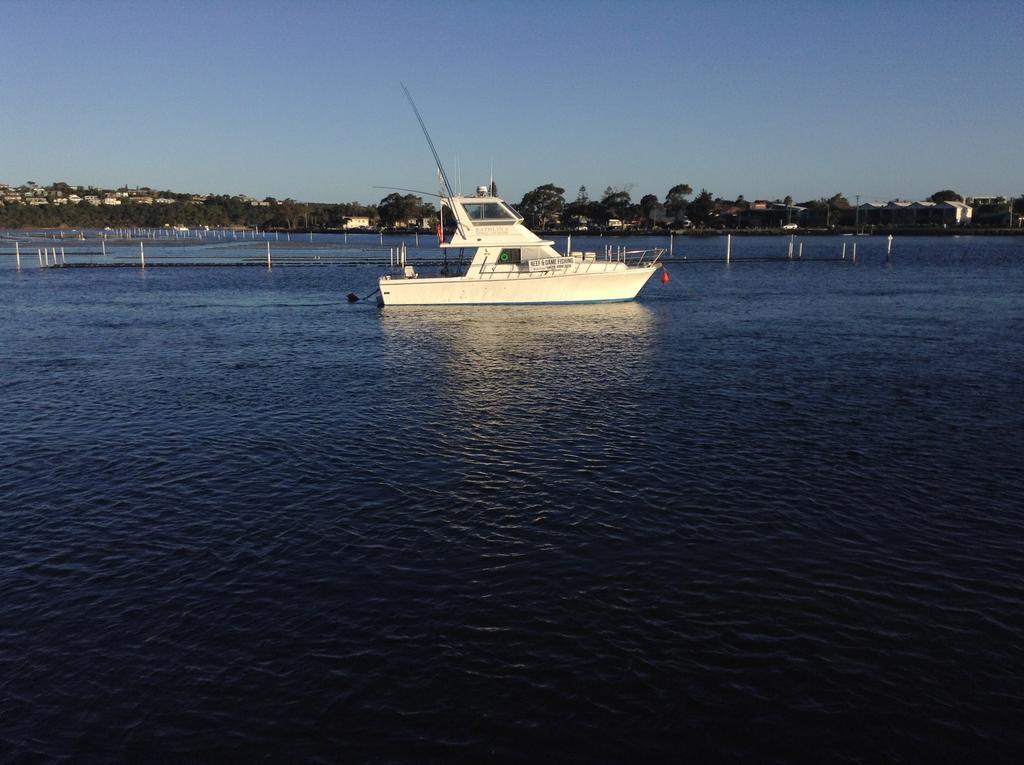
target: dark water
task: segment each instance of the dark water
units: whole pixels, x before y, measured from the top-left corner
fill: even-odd
[[[902,240],[889,268],[879,239],[861,239],[862,263],[678,264],[669,285],[649,284],[636,303],[599,306],[389,309],[343,303],[345,292],[370,292],[376,271],[344,267],[53,271],[0,271],[0,760],[575,761],[1010,762],[1024,754],[1024,239]],[[782,240],[738,240],[734,255],[782,253]],[[839,239],[808,241],[805,256],[836,255]],[[694,256],[722,250],[721,239],[682,243]]]

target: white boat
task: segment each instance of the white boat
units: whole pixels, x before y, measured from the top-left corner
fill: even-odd
[[[408,263],[403,252],[398,255],[392,272],[379,278],[380,305],[504,304],[517,303],[583,303],[633,300],[647,281],[660,267],[658,260],[664,250],[627,251],[622,247],[601,252],[557,252],[553,242],[541,239],[523,225],[523,218],[499,197],[489,194],[486,187],[480,187],[477,196],[441,196],[440,246],[443,250],[473,253],[466,266],[457,268],[458,274],[432,276],[420,273]]]
[[[479,186],[476,196],[458,196],[454,194],[420,114],[407,90],[403,87],[433,154],[443,186],[438,234],[446,265],[440,275],[421,274],[407,262],[403,248],[391,271],[379,278],[379,303],[384,306],[403,305],[578,303],[625,301],[633,300],[647,281],[660,267],[658,261],[665,250],[627,251],[623,248],[607,248],[600,256],[595,252],[572,252],[569,243],[564,254],[557,252],[552,241],[543,240],[523,225],[523,217],[487,187]],[[452,276],[448,256],[454,250],[460,254]],[[468,253],[468,265],[462,266]]]

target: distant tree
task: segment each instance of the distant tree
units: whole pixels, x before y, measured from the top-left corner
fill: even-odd
[[[822,198],[818,201],[817,208],[824,208],[826,227],[830,228],[835,224],[839,222],[840,215],[842,211],[850,209],[851,206],[848,200],[841,193],[837,193],[827,199]]]
[[[538,187],[526,193],[518,206],[518,210],[531,225],[538,226],[542,228],[559,221],[565,206],[564,189],[553,184],[549,183]]]
[[[660,204],[657,196],[653,194],[646,194],[641,199],[639,204],[640,212],[640,216],[644,223],[649,226],[653,223],[653,213],[655,208]]]
[[[629,192],[626,188],[615,188],[608,186],[603,195],[600,203],[606,212],[608,218],[617,218],[621,220],[627,218],[631,204],[631,198]]]
[[[665,198],[665,203],[666,211],[673,220],[679,220],[685,213],[688,205],[687,198],[694,192],[690,185],[684,183],[678,184],[670,188]]]
[[[694,224],[699,225],[706,225],[713,216],[715,209],[715,204],[713,195],[705,189],[702,189],[700,193],[687,207],[687,215]]]
[[[585,186],[580,185],[575,201],[565,205],[563,212],[563,219],[566,225],[572,226],[584,221],[580,219],[586,219],[586,221],[596,220],[594,216],[594,211],[595,203],[591,202]]]
[[[381,200],[377,207],[379,217],[382,224],[387,227],[394,227],[398,225],[404,225],[409,219],[422,217],[424,205],[421,198],[413,194],[402,195],[394,191]]]
[[[749,210],[750,204],[741,193],[735,200],[736,216],[736,226],[742,228],[744,224],[744,213]],[[747,221],[749,224],[749,215]]]
[[[291,229],[296,228],[300,214],[300,210],[298,205],[293,199],[289,198],[284,200],[280,207],[280,214],[284,220],[286,228]]]
[[[931,195],[927,200],[936,203],[951,201],[954,202],[962,202],[964,201],[963,197],[956,192],[950,189],[946,189],[937,192]]]

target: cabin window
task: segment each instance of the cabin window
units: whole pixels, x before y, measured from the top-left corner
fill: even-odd
[[[511,221],[516,220],[515,214],[506,206],[500,203],[494,202],[464,202],[462,205],[469,219],[473,221]]]
[[[441,215],[443,232],[443,240],[450,243],[458,227],[456,218],[451,209],[446,205],[442,204]]]
[[[517,248],[515,249],[510,249],[506,248],[501,250],[498,257],[498,262],[505,264],[521,264],[521,250]]]

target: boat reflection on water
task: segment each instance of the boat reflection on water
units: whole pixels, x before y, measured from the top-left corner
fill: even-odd
[[[453,416],[444,424],[452,435],[465,428],[476,429],[474,440],[489,433],[506,444],[536,437],[535,428],[542,422],[558,422],[569,428],[574,420],[593,421],[623,400],[642,390],[660,325],[653,310],[638,302],[552,306],[408,307],[380,311],[381,343],[386,365],[401,367],[407,380],[414,369],[419,379],[419,390],[409,391],[412,407],[427,401]]]

